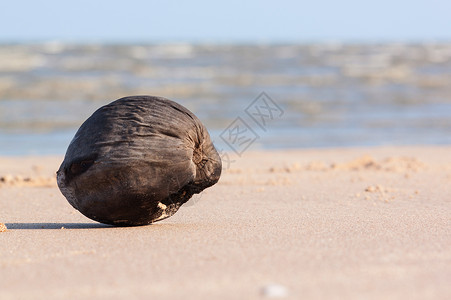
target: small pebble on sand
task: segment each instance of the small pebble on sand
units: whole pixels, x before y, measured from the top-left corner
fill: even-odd
[[[277,284],[269,284],[262,287],[261,292],[262,296],[266,297],[267,298],[284,298],[288,296],[288,290],[285,286]]]

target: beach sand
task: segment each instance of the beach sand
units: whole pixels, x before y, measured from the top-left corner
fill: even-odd
[[[218,184],[208,189],[181,208],[173,217],[149,226],[122,228],[111,227],[91,221],[70,206],[57,188],[54,175],[63,157],[34,157],[0,158],[0,222],[6,224],[7,230],[0,233],[0,299],[122,298],[127,297],[153,299],[259,299],[279,296],[286,299],[451,299],[451,147],[380,147],[368,148],[247,152],[228,163]]]

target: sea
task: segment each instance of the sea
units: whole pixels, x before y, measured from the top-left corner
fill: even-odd
[[[401,145],[451,145],[451,43],[342,43],[338,42],[295,44],[196,44],[182,43],[160,44],[73,44],[54,42],[0,44],[0,155],[63,155],[79,126],[98,108],[118,98],[133,95],[152,95],[166,97],[187,107],[205,124],[218,150],[242,155],[248,150]]]

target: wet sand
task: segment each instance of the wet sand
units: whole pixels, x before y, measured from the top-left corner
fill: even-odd
[[[58,190],[53,176],[63,157],[0,157],[0,220],[8,229],[0,234],[0,299],[118,298],[209,299],[255,299],[279,296],[292,299],[450,299],[451,290],[451,147],[387,147],[383,148],[368,148],[248,152],[225,166],[224,174],[218,184],[194,198],[169,219],[145,227],[115,228],[90,221],[72,208]]]

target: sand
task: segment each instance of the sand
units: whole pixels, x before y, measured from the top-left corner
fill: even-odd
[[[57,189],[53,175],[63,157],[34,157],[0,158],[0,220],[8,229],[0,233],[0,299],[122,298],[127,297],[152,299],[254,299],[269,298],[298,299],[451,299],[451,147],[386,147],[369,148],[247,152],[241,157],[232,157],[219,183],[193,199],[169,219],[145,227],[117,228],[103,225],[87,219],[71,207]]]

